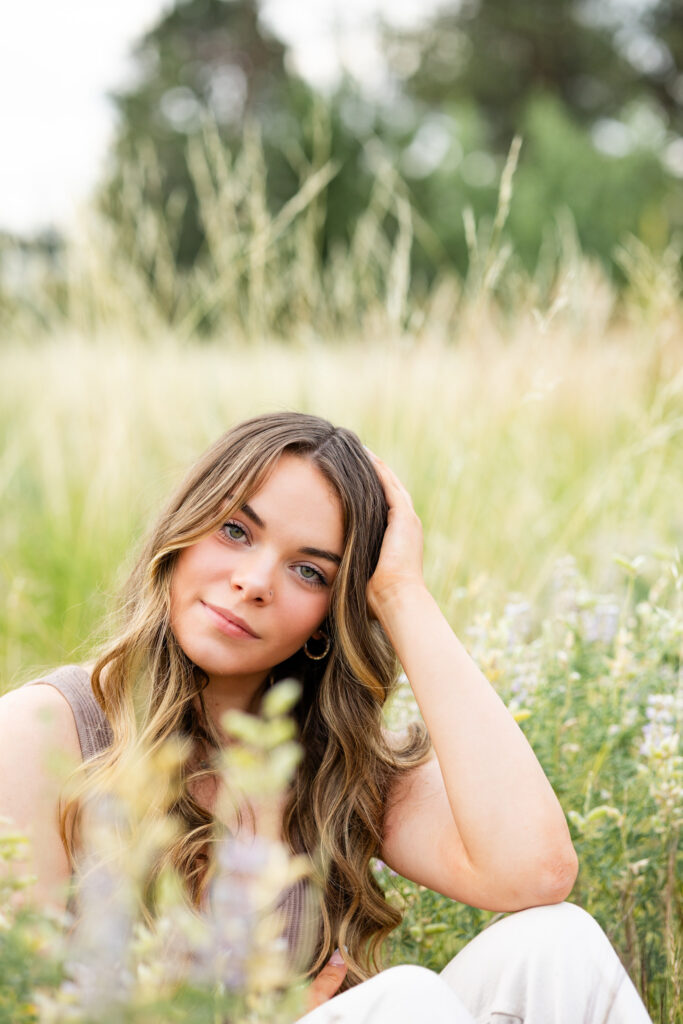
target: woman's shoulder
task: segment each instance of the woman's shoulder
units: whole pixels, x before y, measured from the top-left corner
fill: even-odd
[[[27,860],[18,862],[37,878],[34,896],[63,907],[62,888],[70,873],[69,860],[61,839],[59,829],[59,802],[63,786],[70,773],[82,760],[77,728],[70,706],[58,689],[49,685],[22,685],[0,696],[0,832],[9,825],[30,839]]]
[[[37,821],[45,819],[45,830],[54,818],[56,804],[64,781],[68,775],[82,760],[79,738],[73,714],[67,701],[53,686],[18,686],[0,698],[0,818],[9,819],[23,831],[29,828],[35,838],[45,838]]]
[[[93,692],[91,682],[91,666],[65,665],[27,683],[14,692],[22,692],[23,701],[39,701],[47,707],[54,709],[67,725],[71,740],[75,729],[78,742],[78,753],[82,759],[88,761],[106,749],[112,742],[112,729]],[[34,690],[42,694],[40,698],[23,696],[24,690],[27,694]]]
[[[14,750],[23,750],[27,758],[52,746],[77,760],[81,760],[81,751],[76,723],[72,707],[64,693],[51,683],[49,675],[43,678],[32,680],[0,696],[0,759],[5,760],[8,754],[11,758]]]

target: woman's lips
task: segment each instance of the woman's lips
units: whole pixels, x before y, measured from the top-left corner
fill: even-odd
[[[257,634],[240,618],[227,610],[204,602],[202,602],[204,608],[218,630],[229,636],[237,638],[259,638]]]

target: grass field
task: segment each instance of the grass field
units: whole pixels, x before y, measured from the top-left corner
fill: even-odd
[[[0,426],[4,439],[0,464],[2,577],[9,605],[0,647],[0,665],[6,686],[40,661],[58,661],[84,641],[99,620],[139,533],[192,458],[233,422],[262,410],[288,408],[316,412],[354,429],[395,468],[412,493],[426,532],[425,566],[428,582],[456,627],[467,622],[473,594],[494,611],[515,590],[534,603],[541,599],[557,559],[571,553],[594,586],[609,590],[621,578],[612,556],[646,557],[645,576],[659,552],[672,551],[683,531],[680,485],[683,459],[683,377],[675,371],[675,350],[663,356],[655,341],[642,337],[547,334],[527,324],[512,338],[494,338],[489,331],[453,346],[400,337],[325,346],[267,343],[252,348],[224,343],[200,346],[136,345],[133,339],[55,337],[34,346],[6,347],[0,354]]]
[[[195,454],[230,424],[247,415],[278,407],[317,412],[353,428],[392,464],[410,489],[425,526],[426,579],[452,623],[518,713],[569,814],[583,865],[575,897],[598,917],[640,981],[652,991],[651,1006],[666,998],[656,1022],[679,1021],[682,1004],[672,1011],[673,972],[681,957],[681,890],[677,847],[681,815],[680,764],[639,754],[654,694],[677,700],[667,719],[675,733],[680,714],[681,593],[671,572],[683,529],[679,482],[683,479],[683,374],[673,372],[675,353],[662,353],[653,339],[637,345],[625,330],[601,339],[525,327],[514,337],[474,336],[453,346],[408,337],[313,346],[266,343],[251,348],[224,343],[196,346],[136,344],[133,339],[56,337],[32,346],[7,347],[0,356],[3,500],[0,521],[4,610],[0,643],[3,687],[12,686],[46,666],[86,656],[149,516]],[[392,897],[405,900],[406,918],[391,958],[440,964],[488,917],[387,878]],[[677,804],[659,820],[656,794],[669,763]]]
[[[272,337],[268,319],[225,320],[212,337],[198,342],[174,326],[149,330],[156,319],[143,308],[138,331],[130,301],[117,321],[115,288],[96,316],[56,318],[33,333],[27,311],[7,323],[0,349],[0,591],[0,689],[12,687],[45,667],[83,658],[97,639],[148,519],[194,457],[233,422],[261,411],[288,408],[320,414],[352,428],[395,469],[410,490],[425,528],[425,574],[441,607],[525,728],[568,814],[582,867],[573,898],[592,912],[608,932],[646,998],[655,1024],[683,1023],[683,854],[679,845],[683,806],[681,653],[683,649],[683,491],[683,311],[672,269],[633,256],[628,287],[620,299],[598,269],[577,257],[542,301],[529,280],[510,307],[483,290],[445,280],[419,301],[402,283],[396,248],[388,252],[386,289],[339,329],[313,333],[305,308],[286,339]],[[379,865],[378,877],[406,912],[390,956],[440,966],[490,915],[458,906],[391,876]],[[415,712],[404,687],[389,714],[398,720]]]

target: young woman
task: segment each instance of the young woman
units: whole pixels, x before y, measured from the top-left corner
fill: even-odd
[[[153,529],[128,584],[121,632],[89,670],[67,666],[0,699],[0,811],[32,834],[37,898],[61,903],[78,847],[80,811],[78,792],[59,808],[59,787],[45,766],[44,751],[56,744],[84,763],[81,794],[107,780],[128,744],[182,734],[193,741],[173,810],[183,827],[164,857],[178,869],[197,908],[205,899],[219,794],[210,756],[226,742],[219,722],[230,708],[257,713],[264,691],[280,678],[296,676],[303,686],[296,714],[303,757],[282,809],[278,830],[293,851],[307,853],[320,868],[322,922],[313,959],[308,1024],[367,1020],[401,1022],[426,1014],[431,1021],[637,1024],[650,1020],[604,933],[585,912],[562,902],[571,891],[578,866],[562,810],[525,737],[450,628],[422,580],[422,529],[407,492],[391,470],[350,432],[311,415],[284,413],[256,417],[227,432],[195,465]],[[380,942],[399,921],[398,912],[386,903],[369,869],[374,855],[413,881],[479,908],[515,912],[484,931],[438,976],[424,968],[403,966],[376,973],[375,955]],[[383,727],[382,708],[396,680],[397,657],[406,672],[425,724],[397,737]],[[288,936],[294,946],[303,934],[300,894],[291,891]],[[255,813],[238,813],[225,825],[257,835],[269,826]]]

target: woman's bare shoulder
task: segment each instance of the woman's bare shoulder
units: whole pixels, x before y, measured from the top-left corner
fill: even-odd
[[[37,879],[30,893],[39,902],[63,908],[66,900],[65,889],[70,873],[69,859],[60,836],[59,821],[59,801],[64,781],[82,759],[75,721],[68,701],[53,685],[35,685],[18,687],[0,697],[0,831],[8,824],[28,837],[30,844],[26,860],[18,862],[16,869],[26,870]]]
[[[17,762],[16,767],[23,772],[31,772],[32,768],[42,769],[40,762],[53,749],[77,762],[82,758],[75,720],[69,703],[60,691],[48,683],[26,686],[21,686],[0,696],[0,777]]]

